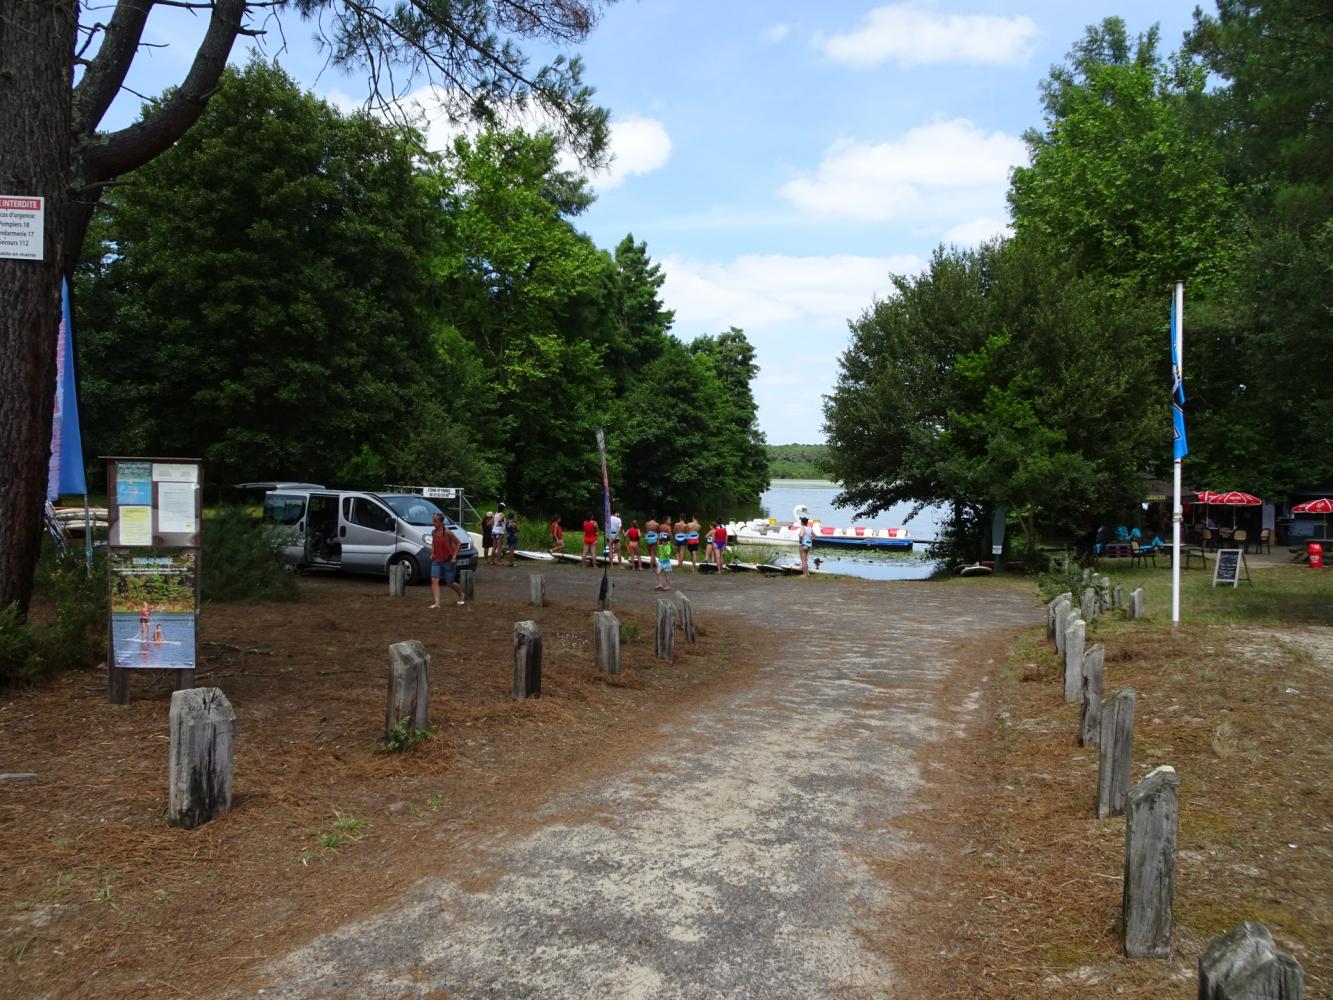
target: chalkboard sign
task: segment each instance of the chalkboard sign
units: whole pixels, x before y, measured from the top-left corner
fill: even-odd
[[[1227,549],[1218,551],[1212,583],[1215,587],[1219,582],[1237,587],[1240,576],[1243,569],[1246,582],[1251,582],[1246,563],[1241,549]]]

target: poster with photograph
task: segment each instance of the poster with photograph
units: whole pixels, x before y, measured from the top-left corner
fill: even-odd
[[[147,462],[135,462],[125,461],[117,464],[116,503],[122,506],[128,505],[149,507],[152,503],[151,465]]]
[[[199,554],[193,549],[151,551],[112,549],[109,553],[112,666],[117,668],[192,669],[196,668],[197,575]]]

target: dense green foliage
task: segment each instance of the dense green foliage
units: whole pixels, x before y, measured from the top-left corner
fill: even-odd
[[[257,522],[243,507],[225,506],[209,513],[203,524],[203,546],[205,554],[201,569],[201,599],[205,601],[232,602],[291,601],[299,596],[295,575],[282,556],[283,540],[277,529]]]
[[[1003,505],[1033,540],[1040,531],[1070,530],[1129,508],[1144,477],[1168,477],[1170,468],[1168,313],[1173,279],[1186,282],[1187,483],[1219,489],[1241,488],[1278,501],[1291,490],[1333,481],[1333,454],[1326,448],[1333,403],[1324,381],[1333,355],[1333,135],[1326,89],[1333,76],[1333,10],[1312,0],[1283,4],[1222,0],[1215,18],[1200,13],[1184,51],[1163,59],[1155,28],[1131,41],[1123,22],[1113,17],[1090,29],[1043,85],[1044,128],[1027,133],[1032,163],[1014,171],[1009,197],[1015,237],[975,252],[939,250],[924,275],[896,280],[896,296],[874,305],[855,324],[837,389],[826,406],[832,474],[846,485],[841,501],[874,512],[901,500],[950,502],[958,513],[955,542],[979,551],[989,511]],[[1222,86],[1204,87],[1211,73]]]
[[[38,607],[31,616],[23,616],[14,604],[0,609],[0,684],[31,683],[62,670],[89,667],[105,656],[105,629],[108,618],[106,574],[102,554],[98,555],[90,576],[82,552],[62,555],[46,543],[39,563],[35,583],[35,600]]]
[[[460,137],[443,156],[423,154],[416,135],[364,115],[346,116],[298,88],[281,70],[257,60],[227,76],[204,116],[180,143],[111,193],[89,243],[79,286],[90,453],[201,454],[213,482],[287,478],[375,488],[389,481],[462,485],[475,495],[497,495],[528,510],[582,512],[601,492],[594,430],[605,427],[614,488],[626,510],[756,499],[768,479],[750,384],[756,370],[752,345],[735,329],[685,345],[669,333],[673,315],[659,300],[662,275],[642,244],[627,236],[611,253],[597,249],[571,222],[592,200],[582,177],[561,168],[553,137],[503,131]]]
[[[827,475],[825,464],[829,458],[827,445],[801,444],[767,445],[769,476],[774,479],[824,479]]]

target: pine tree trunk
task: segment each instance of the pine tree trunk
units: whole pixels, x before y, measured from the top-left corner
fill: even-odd
[[[5,0],[0,29],[0,195],[45,197],[43,261],[0,259],[0,608],[15,602],[26,611],[40,547],[40,515],[46,488],[55,387],[55,354],[60,311],[59,278],[66,253],[64,222],[69,204],[71,55],[76,41],[76,0]]]

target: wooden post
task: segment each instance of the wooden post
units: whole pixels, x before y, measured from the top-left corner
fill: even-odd
[[[1086,626],[1083,620],[1075,619],[1069,623],[1066,632],[1064,658],[1064,700],[1068,703],[1075,703],[1081,698],[1082,688],[1082,672],[1086,634]]]
[[[386,739],[399,723],[405,721],[412,731],[428,729],[429,656],[419,640],[409,640],[389,645],[389,671],[385,726]]]
[[[173,692],[170,711],[170,748],[168,821],[170,825],[192,829],[228,813],[231,803],[234,759],[235,713],[221,688],[196,688]]]
[[[1101,711],[1104,682],[1104,646],[1098,643],[1085,653],[1082,672],[1082,704],[1080,724],[1080,746],[1095,746],[1099,743]]]
[[[1122,610],[1125,606],[1125,600],[1123,587],[1117,585],[1112,592],[1112,609],[1117,611]]]
[[[405,596],[407,565],[403,562],[396,562],[389,566],[388,575],[389,596],[394,597]]]
[[[1091,622],[1095,621],[1098,613],[1098,603],[1097,590],[1092,587],[1084,589],[1080,604],[1080,611],[1083,618],[1086,622]]]
[[[1130,619],[1141,619],[1143,615],[1144,593],[1141,587],[1133,591],[1130,596]]]
[[[656,637],[655,642],[655,654],[658,659],[664,659],[669,662],[673,661],[674,647],[675,605],[670,600],[659,599],[657,603]]]
[[[688,644],[693,645],[696,641],[697,635],[693,617],[692,602],[684,593],[677,592],[677,597],[683,633]]]
[[[609,674],[616,674],[620,673],[619,660],[620,624],[613,611],[598,611],[593,613],[595,661],[598,671]]]
[[[1301,1000],[1304,990],[1304,971],[1294,957],[1278,950],[1267,928],[1262,924],[1246,921],[1228,933],[1214,938],[1209,942],[1199,959],[1198,1000]]]
[[[1159,766],[1141,780],[1127,797],[1122,918],[1124,949],[1127,957],[1169,959],[1172,950],[1174,876],[1178,823],[1178,780],[1175,770],[1169,766]]]
[[[519,700],[541,696],[542,641],[539,626],[535,621],[528,620],[515,623],[513,635],[514,660],[512,684],[512,699]]]
[[[615,605],[614,595],[615,585],[615,581],[608,576],[606,583],[606,592],[604,597],[599,595],[598,607],[600,611],[609,611],[613,609]]]
[[[1061,602],[1071,602],[1072,598],[1070,592],[1065,592],[1052,600],[1048,606],[1048,617],[1047,638],[1054,639],[1057,632],[1057,609]]]
[[[530,602],[532,606],[539,607],[544,606],[545,590],[545,583],[544,576],[540,574],[530,574]]]
[[[1103,702],[1098,739],[1099,753],[1098,786],[1095,815],[1100,819],[1122,814],[1129,787],[1132,753],[1134,711],[1136,692],[1131,687],[1118,691]]]
[[[1075,613],[1069,600],[1062,600],[1056,610],[1056,622],[1055,641],[1057,655],[1063,658],[1065,650],[1065,634],[1071,618]]]

